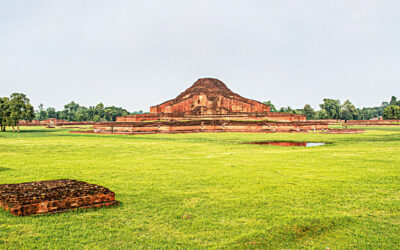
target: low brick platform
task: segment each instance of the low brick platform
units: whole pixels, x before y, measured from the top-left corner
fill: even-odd
[[[108,122],[98,123],[93,126],[95,133],[146,133],[182,133],[215,132],[308,132],[310,131],[328,129],[328,123],[304,121],[300,122],[280,122],[272,121],[250,120],[190,120],[188,121],[165,121],[143,122]]]
[[[363,133],[366,131],[362,129],[328,129],[324,131],[321,133],[330,134],[358,134]]]
[[[14,215],[24,216],[37,214],[54,213],[61,212],[67,210],[82,208],[90,208],[117,205],[119,202],[115,200],[115,193],[106,188],[101,186],[80,181],[65,179],[56,180],[33,182],[10,184],[4,184],[0,185],[0,206]]]

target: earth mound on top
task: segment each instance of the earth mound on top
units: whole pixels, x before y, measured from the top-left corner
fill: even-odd
[[[178,96],[175,99],[175,101],[183,100],[195,95],[199,95],[201,94],[209,96],[214,96],[221,95],[227,97],[238,97],[243,98],[237,94],[233,92],[221,81],[217,79],[213,78],[201,78],[196,81],[192,86],[183,92]]]
[[[270,112],[270,107],[260,102],[245,98],[233,92],[220,80],[213,78],[200,78],[193,85],[179,95],[174,99],[165,102],[157,106],[151,107],[151,113],[166,113],[203,115],[204,114],[208,115],[223,114],[245,113],[256,112]]]

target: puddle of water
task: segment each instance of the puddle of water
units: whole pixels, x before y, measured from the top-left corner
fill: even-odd
[[[262,141],[258,142],[251,142],[248,144],[266,145],[280,146],[293,147],[313,147],[325,145],[325,143],[306,142],[298,142],[280,141]]]
[[[325,143],[308,143],[307,142],[306,147],[312,147],[321,146],[325,145]]]

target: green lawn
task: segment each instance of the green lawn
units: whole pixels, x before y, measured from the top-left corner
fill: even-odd
[[[23,128],[20,134],[8,132],[0,134],[0,184],[67,178],[80,180],[105,186],[115,192],[121,205],[117,207],[75,211],[52,215],[28,217],[16,217],[0,209],[0,249],[65,248],[208,248],[330,248],[334,249],[353,248],[399,248],[400,242],[400,127],[369,127],[365,134],[346,135],[279,133],[271,134],[227,133],[210,133],[163,135],[109,135],[71,134],[65,129]],[[242,143],[261,140],[286,140],[320,142],[329,142],[326,146],[312,148],[251,145]]]

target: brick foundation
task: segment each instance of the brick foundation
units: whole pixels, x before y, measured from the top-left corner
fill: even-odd
[[[262,121],[245,121],[223,120],[193,120],[189,121],[167,121],[145,122],[117,122],[99,123],[94,125],[94,132],[99,133],[182,133],[211,132],[306,132],[316,130],[324,130],[328,129],[328,124],[321,122],[284,122]]]
[[[116,205],[120,202],[115,200],[115,193],[106,188],[101,186],[80,181],[65,179],[56,180],[33,182],[13,184],[4,184],[0,185],[0,207],[3,207],[6,211],[10,211],[14,215],[25,216],[30,215],[60,212],[73,209],[84,208],[102,207]]]

